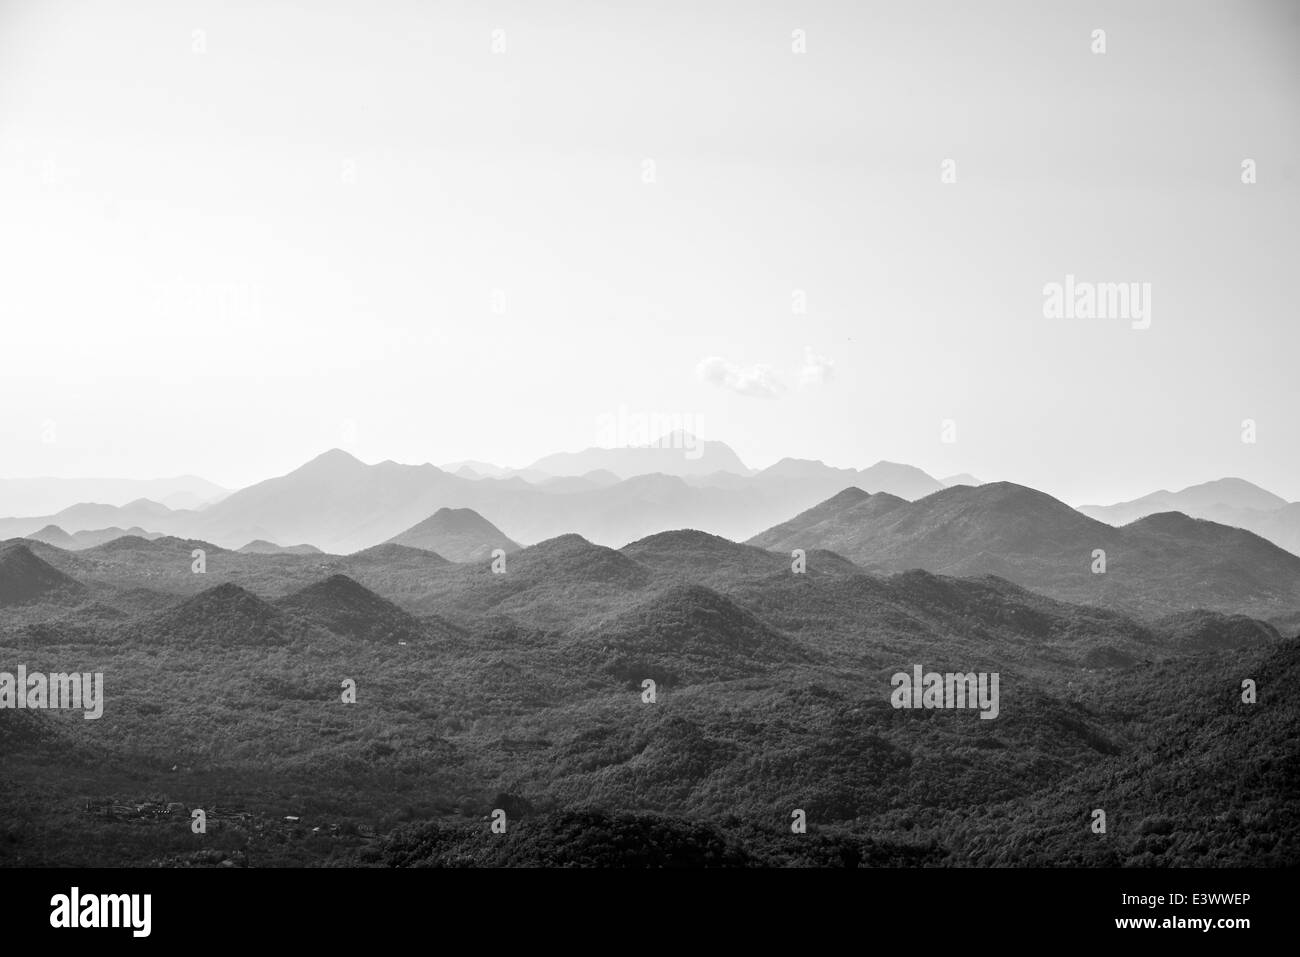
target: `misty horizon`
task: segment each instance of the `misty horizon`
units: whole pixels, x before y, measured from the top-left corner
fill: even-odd
[[[475,464],[490,466],[509,474],[533,472],[560,475],[538,467],[548,456],[544,456],[527,464],[512,464],[471,457],[455,460],[427,458],[422,461],[403,462],[390,458],[367,460],[339,444],[324,449],[282,472],[265,475],[243,485],[227,485],[191,471],[178,471],[167,475],[137,476],[36,475],[32,476],[0,475],[0,481],[33,482],[48,480],[113,483],[118,482],[136,483],[195,480],[218,487],[222,493],[229,493],[275,477],[289,474],[306,464],[334,453],[343,453],[368,467],[388,463],[409,466],[431,466],[455,475],[462,468],[474,469]],[[1113,504],[1096,496],[1069,500],[1057,494],[1052,487],[1033,486],[1010,475],[977,475],[965,470],[942,474],[917,464],[880,458],[867,463],[839,464],[813,458],[782,456],[776,460],[757,466],[740,457],[744,470],[717,469],[751,477],[788,460],[816,463],[831,469],[863,470],[876,465],[895,465],[916,468],[944,484],[960,484],[962,479],[973,478],[984,484],[1004,482],[1035,488],[1048,493],[1074,507]],[[559,452],[573,454],[594,450],[630,450],[655,449],[680,450],[686,459],[704,443],[717,443],[731,448],[724,440],[689,435],[684,443],[670,441],[673,434],[669,433],[639,445],[595,445]],[[1116,499],[1114,504],[1162,492],[1175,493],[1227,480],[1247,482],[1289,501],[1300,500],[1300,496],[1289,496],[1243,475],[1210,475],[1187,482],[1171,482],[1145,489],[1125,499]],[[474,479],[493,479],[499,476],[481,471]],[[7,512],[0,517],[19,517],[17,513]],[[652,474],[652,470],[634,474]]]

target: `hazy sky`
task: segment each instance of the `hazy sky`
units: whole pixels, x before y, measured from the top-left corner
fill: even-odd
[[[1034,485],[1074,503],[1109,501],[1235,474],[1300,500],[1299,343],[1294,287],[1300,240],[1300,3],[734,3],[64,2],[0,2],[0,476],[156,476],[192,472],[233,487],[286,471],[333,445],[369,461],[440,462],[469,457],[512,465],[595,444],[602,412],[683,413],[759,468],[787,455],[861,467],[882,459]],[[1121,319],[1046,319],[1043,286],[1071,275],[1086,282],[1151,283],[1150,328]],[[1241,182],[1246,158],[1256,161],[1256,184]],[[943,160],[955,160],[956,182],[941,182]],[[1257,442],[1241,442],[1246,418],[1256,421]],[[941,442],[943,420],[954,421],[956,442]]]

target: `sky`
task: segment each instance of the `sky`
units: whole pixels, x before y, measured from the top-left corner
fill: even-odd
[[[231,488],[286,472],[332,446],[371,462],[483,460],[511,466],[600,443],[609,414],[681,415],[757,468],[791,456],[862,468],[882,459],[1032,485],[1074,504],[1111,502],[1233,474],[1300,500],[1299,342],[1294,287],[1300,241],[1300,5],[1292,3],[584,2],[0,2],[0,477],[200,475]],[[1071,276],[1079,283],[1133,283],[1150,294],[1146,319],[1050,317],[1044,289]]]

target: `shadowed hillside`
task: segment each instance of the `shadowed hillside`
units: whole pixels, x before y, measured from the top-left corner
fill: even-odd
[[[295,613],[327,628],[338,635],[368,641],[394,642],[418,640],[422,635],[421,627],[413,616],[372,592],[345,575],[337,574],[275,602],[278,608]]]
[[[65,604],[77,602],[84,597],[85,589],[81,584],[35,555],[25,544],[9,544],[0,549],[0,606],[20,605],[46,602]]]

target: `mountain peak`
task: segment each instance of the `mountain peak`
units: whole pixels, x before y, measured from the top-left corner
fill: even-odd
[[[498,548],[508,552],[518,551],[520,546],[484,517],[471,508],[441,507],[425,520],[388,540],[388,544],[402,545],[430,551],[456,562],[480,561],[487,559]]]
[[[84,586],[39,557],[25,544],[19,542],[0,550],[0,606],[22,604],[34,601],[47,601],[59,595],[75,597],[85,592]]]
[[[349,561],[356,563],[377,564],[408,562],[430,563],[436,566],[451,564],[449,560],[434,552],[417,547],[387,542],[351,553],[348,557]]]
[[[315,609],[326,606],[336,606],[353,605],[359,607],[374,605],[381,602],[385,605],[391,604],[364,585],[342,573],[337,572],[325,579],[306,586],[281,601],[287,605],[301,605]]]
[[[52,546],[67,549],[75,547],[76,542],[73,536],[56,524],[48,524],[39,530],[24,537],[28,539],[42,542]]]
[[[652,440],[643,428],[636,437],[637,444],[590,447],[580,452],[554,453],[534,462],[527,471],[536,471],[555,476],[580,476],[595,470],[606,470],[624,479],[643,474],[659,472],[676,476],[707,475],[719,470],[748,476],[750,471],[731,448],[722,442],[703,440],[682,429],[670,431]]]
[[[825,501],[821,504],[831,509],[851,506],[871,497],[871,494],[856,486],[849,486]]]
[[[312,459],[297,469],[292,474],[307,472],[319,473],[351,471],[365,467],[364,463],[351,454],[339,448],[333,448]]]
[[[286,640],[285,622],[273,606],[246,589],[231,582],[225,582],[200,592],[157,616],[146,629],[147,637],[157,642],[198,644],[208,646],[257,645],[280,644]]]
[[[764,469],[758,474],[765,479],[776,478],[796,479],[822,476],[832,472],[850,470],[838,470],[832,469],[819,460],[802,459],[787,456]]]
[[[1194,518],[1182,512],[1174,510],[1169,510],[1150,514],[1129,524],[1126,528],[1138,527],[1165,533],[1183,533],[1199,528],[1208,528],[1213,524],[1207,520]]]
[[[405,611],[344,574],[334,574],[277,601],[278,606],[313,621],[339,636],[369,641],[393,642],[414,640],[420,637],[421,631],[418,621]]]
[[[1194,506],[1226,505],[1243,508],[1266,509],[1279,508],[1287,504],[1286,500],[1247,480],[1237,477],[1224,477],[1184,488],[1173,495],[1176,504]]]
[[[606,649],[603,670],[623,680],[639,680],[644,674],[657,675],[671,683],[692,683],[696,681],[728,679],[761,673],[772,664],[806,660],[807,655],[786,635],[719,592],[697,583],[676,583],[593,627],[592,637]]]
[[[134,500],[123,506],[123,510],[137,510],[159,515],[171,513],[171,509],[162,503],[143,497]]]
[[[531,545],[527,550],[530,554],[576,552],[600,549],[604,546],[597,546],[582,536],[576,533],[564,533]]]
[[[446,530],[465,530],[491,528],[496,528],[474,510],[467,507],[456,508],[443,506],[439,508],[426,522],[431,525]]]

